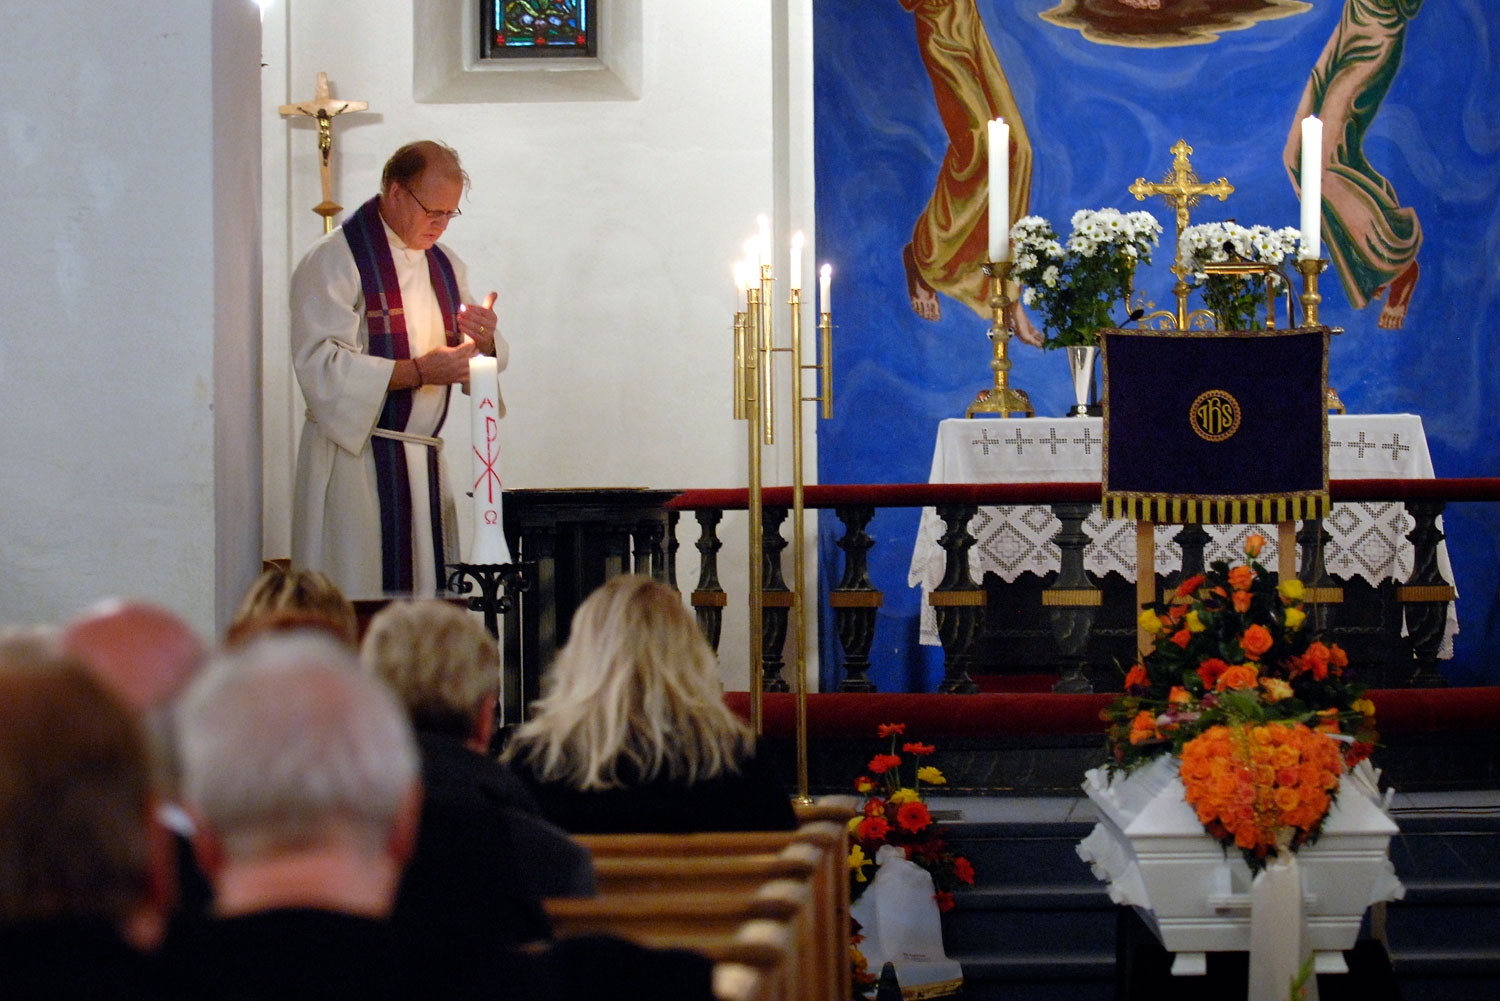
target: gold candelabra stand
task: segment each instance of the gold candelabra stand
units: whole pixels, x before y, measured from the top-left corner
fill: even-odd
[[[1027,393],[1011,386],[1009,380],[1012,363],[1008,355],[1008,346],[1012,333],[1008,314],[1011,301],[1008,295],[1007,285],[1014,263],[1007,260],[998,262],[985,262],[981,267],[990,280],[991,291],[989,300],[992,316],[990,335],[992,343],[992,357],[990,365],[993,375],[993,386],[980,391],[966,411],[966,416],[971,419],[977,414],[997,414],[1003,417],[1019,413],[1031,418],[1036,414]]]
[[[772,307],[773,267],[762,263],[757,282],[746,289],[746,308],[734,317],[734,419],[747,421],[749,554],[748,559],[751,724],[758,734],[763,730],[764,527],[762,504],[764,481],[763,447],[775,444],[773,359],[780,353],[790,353],[792,375],[792,509],[794,573],[790,606],[791,622],[789,641],[794,645],[798,802],[811,803],[808,779],[806,702],[807,688],[806,574],[803,440],[804,434],[803,403],[819,402],[824,420],[832,417],[832,313],[819,313],[817,362],[805,365],[803,357],[801,288],[792,288],[788,294],[790,347],[776,346]],[[804,374],[809,370],[818,375],[818,392],[812,396],[803,395]]]

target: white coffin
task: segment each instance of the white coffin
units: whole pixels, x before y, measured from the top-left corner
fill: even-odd
[[[1102,818],[1077,848],[1116,903],[1136,907],[1168,950],[1178,954],[1172,970],[1176,975],[1204,973],[1207,952],[1250,950],[1251,871],[1238,850],[1224,848],[1207,834],[1186,801],[1175,756],[1166,755],[1128,775],[1110,780],[1104,767],[1087,772],[1083,787]],[[1340,791],[1316,843],[1299,850],[1307,940],[1320,973],[1346,972],[1341,952],[1354,946],[1363,914],[1371,904],[1400,898],[1405,892],[1388,857],[1389,839],[1399,830],[1389,816],[1368,762],[1363,762],[1342,779]]]

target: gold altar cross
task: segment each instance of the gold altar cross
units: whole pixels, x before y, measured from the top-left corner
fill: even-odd
[[[1174,264],[1170,271],[1178,278],[1173,290],[1177,300],[1175,319],[1178,329],[1186,329],[1188,325],[1186,302],[1190,290],[1185,280],[1187,272],[1181,252],[1181,236],[1188,225],[1189,211],[1204,195],[1216,197],[1222,202],[1235,190],[1225,177],[1207,183],[1201,182],[1191,167],[1189,157],[1193,150],[1184,139],[1179,139],[1170,149],[1174,156],[1172,171],[1160,182],[1146,182],[1143,177],[1137,179],[1127,190],[1142,202],[1149,196],[1161,195],[1176,211],[1176,232]],[[1144,323],[1159,314],[1152,314],[1144,318]]]
[[[324,233],[332,231],[334,218],[343,208],[332,200],[331,169],[332,137],[331,129],[332,119],[341,114],[368,110],[368,102],[332,99],[326,72],[318,72],[314,98],[310,101],[280,106],[279,111],[282,117],[307,116],[316,118],[319,132],[320,174],[323,201],[312,210],[324,218]]]

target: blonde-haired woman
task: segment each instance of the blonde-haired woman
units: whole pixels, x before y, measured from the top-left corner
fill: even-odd
[[[325,632],[350,649],[357,649],[359,642],[359,623],[354,605],[322,571],[307,569],[287,569],[274,564],[263,571],[244,596],[225,633],[225,646],[231,648],[242,647],[263,634],[308,629]]]
[[[789,829],[796,826],[788,792],[757,758],[754,732],[724,704],[716,659],[678,593],[642,576],[619,576],[597,589],[575,612],[569,640],[543,678],[544,693],[505,751],[505,758],[520,777],[531,786],[546,816],[574,833]]]

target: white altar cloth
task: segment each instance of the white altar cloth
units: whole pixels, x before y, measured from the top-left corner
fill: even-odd
[[[940,423],[929,483],[1011,483],[1098,482],[1102,477],[1103,421],[1098,417],[946,419]],[[1421,479],[1435,476],[1420,415],[1328,415],[1330,479]],[[1329,573],[1346,579],[1358,577],[1376,584],[1387,578],[1404,583],[1412,573],[1412,547],[1405,537],[1414,524],[1401,503],[1337,503],[1323,523],[1331,537],[1323,554]],[[1042,577],[1059,569],[1060,551],[1051,539],[1062,526],[1048,506],[981,507],[968,526],[977,543],[970,551],[971,575],[977,584],[987,571],[1010,583],[1028,571]],[[1135,580],[1135,525],[1127,520],[1104,520],[1096,507],[1083,529],[1093,540],[1084,552],[1085,568],[1097,578],[1111,571]],[[927,645],[938,643],[933,609],[926,602],[926,594],[942,580],[946,555],[938,544],[944,525],[931,507],[923,510],[909,571],[908,586],[923,586],[921,641]],[[1277,565],[1276,531],[1271,526],[1203,525],[1209,536],[1204,561],[1239,558],[1245,537],[1257,530],[1269,540],[1259,559],[1268,568]],[[1180,551],[1172,539],[1180,527],[1160,524],[1156,530],[1156,568],[1165,575],[1180,568]],[[1450,658],[1458,627],[1455,603],[1450,603],[1440,658]],[[1443,578],[1456,586],[1445,543],[1437,553]]]

